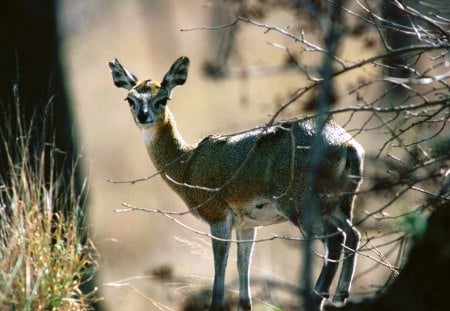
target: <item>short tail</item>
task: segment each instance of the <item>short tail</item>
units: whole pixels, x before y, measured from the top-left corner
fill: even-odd
[[[346,167],[348,168],[347,171],[348,176],[354,181],[353,183],[357,185],[355,191],[358,187],[362,180],[363,176],[364,149],[358,144],[352,144],[347,147],[347,160],[346,158],[347,163]]]
[[[354,202],[355,194],[359,188],[362,182],[363,178],[363,173],[364,151],[362,147],[355,142],[353,144],[349,144],[347,148],[346,166],[345,173],[347,176],[348,180],[346,192],[343,199],[341,207],[342,212],[350,219],[352,218],[353,200]]]

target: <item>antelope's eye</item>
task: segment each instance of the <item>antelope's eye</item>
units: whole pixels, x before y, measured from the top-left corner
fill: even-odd
[[[155,101],[154,107],[155,105],[155,109],[159,109],[167,104],[167,98],[164,98],[160,100],[156,102]]]
[[[134,101],[131,99],[127,97],[126,99],[125,97],[125,101],[127,101],[130,107],[134,106]]]

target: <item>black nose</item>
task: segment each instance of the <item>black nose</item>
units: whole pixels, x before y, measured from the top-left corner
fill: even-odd
[[[148,112],[140,111],[137,116],[138,121],[141,123],[146,123],[146,122],[148,118],[149,114]]]

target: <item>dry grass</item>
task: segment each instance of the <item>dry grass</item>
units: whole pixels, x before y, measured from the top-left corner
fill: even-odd
[[[74,191],[74,178],[60,178],[62,173],[55,171],[53,156],[57,150],[50,144],[42,144],[48,147],[37,155],[30,154],[29,132],[22,130],[16,146],[8,145],[5,133],[1,136],[4,150],[8,155],[8,176],[3,176],[4,180],[0,180],[0,310],[88,310],[95,293],[82,293],[80,289],[89,272],[88,267],[93,267],[93,245],[84,239],[80,229],[79,217],[82,210],[80,195]],[[11,147],[21,152],[19,157],[11,157]],[[48,164],[50,174],[46,176],[45,168]],[[65,184],[68,179],[70,184]]]

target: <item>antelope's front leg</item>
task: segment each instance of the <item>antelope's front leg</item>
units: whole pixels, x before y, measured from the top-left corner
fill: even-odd
[[[229,252],[230,242],[217,240],[213,238],[212,242],[214,261],[215,272],[213,289],[212,302],[209,311],[225,311],[224,300],[225,278],[225,274]],[[213,237],[228,240],[231,238],[231,220],[229,216],[226,220],[212,223],[210,226]]]
[[[238,243],[238,261],[237,261],[239,276],[239,300],[238,311],[251,310],[252,306],[251,301],[251,297],[249,279],[250,270],[249,269],[253,248],[256,230],[255,228],[249,228],[251,229],[236,230],[236,236],[238,241],[250,241],[252,242]]]

